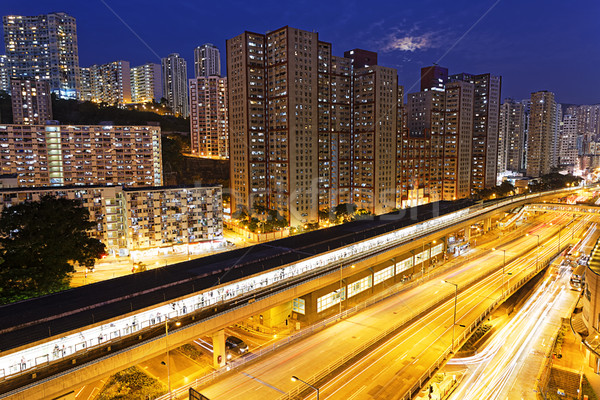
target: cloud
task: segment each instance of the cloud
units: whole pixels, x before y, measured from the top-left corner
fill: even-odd
[[[396,50],[401,51],[414,52],[418,50],[424,50],[436,47],[437,46],[432,39],[433,33],[429,32],[421,35],[415,35],[408,33],[400,33],[390,34],[383,44],[381,50],[385,52],[395,51]]]

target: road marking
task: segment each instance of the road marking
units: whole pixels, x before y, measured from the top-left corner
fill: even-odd
[[[263,381],[245,372],[240,372],[244,375],[266,386],[283,394],[285,393],[285,392]]]
[[[85,388],[86,386],[85,384],[78,392],[75,396],[77,398]]]
[[[361,388],[356,391],[353,395],[348,398],[348,400],[352,400],[356,398],[360,392],[364,390],[367,386],[365,385],[364,384]]]

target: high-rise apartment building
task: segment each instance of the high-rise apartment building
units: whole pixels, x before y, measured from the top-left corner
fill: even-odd
[[[475,86],[468,82],[458,81],[445,84],[445,104],[443,154],[442,200],[453,200],[470,197],[471,192],[471,150],[473,128]]]
[[[497,175],[497,164],[499,120],[501,83],[501,77],[489,74],[481,74],[477,75],[463,73],[449,76],[449,81],[465,81],[474,84],[475,89],[473,119],[472,153],[471,174],[471,192],[475,193],[483,189],[495,186]]]
[[[166,99],[173,112],[176,116],[180,116],[187,118],[189,114],[188,87],[187,68],[187,64],[184,58],[180,57],[176,52],[162,59],[163,95]]]
[[[221,67],[220,52],[217,47],[210,43],[207,43],[194,49],[194,64],[195,78],[214,76],[221,76]]]
[[[11,84],[13,120],[13,124],[36,125],[43,124],[52,119],[52,108],[49,82],[44,80],[36,80],[36,81],[21,79],[12,79]]]
[[[6,55],[0,55],[0,91],[4,91],[10,93],[11,88],[10,87],[10,81],[8,64],[8,60]]]
[[[242,208],[251,212],[256,204],[279,211],[294,225],[318,221],[318,209],[328,209],[340,203],[351,202],[373,213],[385,212],[395,207],[397,116],[398,86],[395,70],[376,65],[376,54],[358,49],[347,52],[345,58],[331,56],[331,44],[319,40],[317,33],[285,27],[264,35],[247,32],[227,41],[229,100],[230,150],[233,211]]]
[[[553,157],[553,138],[556,137],[556,104],[553,92],[543,91],[531,93],[530,113],[527,143],[528,150],[527,155],[527,175],[531,177],[538,177],[550,173],[552,167]]]
[[[559,130],[559,144],[558,165],[561,167],[567,167],[572,172],[578,165],[577,133],[577,120],[576,116],[568,114],[564,114]]]
[[[94,96],[93,91],[91,71],[89,67],[80,67],[80,95],[79,99],[82,101],[92,101]]]
[[[432,90],[443,90],[445,87],[445,85],[448,81],[448,69],[437,65],[430,66],[421,68],[421,91]]]
[[[9,76],[13,78],[36,80],[49,80],[51,91],[61,98],[72,99],[78,98],[80,89],[79,65],[76,20],[64,12],[35,16],[17,16],[11,15],[3,17],[5,49],[8,60]]]
[[[218,76],[197,77],[189,80],[191,150],[194,155],[205,157],[225,159],[229,158],[229,143],[227,101],[227,77],[222,78]]]
[[[159,102],[163,96],[163,87],[161,65],[154,63],[148,63],[143,65],[131,68],[131,103],[149,103],[153,101]]]
[[[398,84],[397,73],[395,69],[370,64],[366,61],[357,58],[352,61],[352,129],[351,133],[352,155],[351,159],[352,171],[352,191],[351,202],[357,205],[358,209],[364,209],[376,214],[390,212],[396,205],[396,165]],[[351,57],[367,51],[356,49],[345,53],[344,57]],[[319,116],[319,120],[327,118],[328,113]],[[376,64],[376,56],[371,58]]]
[[[47,124],[45,125],[0,125],[0,170],[2,174],[17,174],[19,187],[79,185],[161,186],[163,181],[162,168],[160,126],[63,125]]]
[[[131,73],[129,61],[115,61],[106,64],[98,65],[93,65],[89,67],[92,98],[92,101],[98,103],[106,103],[110,105],[122,105],[131,103]]]
[[[498,173],[500,174],[508,171],[517,172],[524,170],[523,158],[524,148],[525,109],[523,104],[507,97],[501,107],[500,112],[498,145]]]
[[[438,85],[444,76],[431,80],[431,74],[424,67],[422,76],[425,80],[421,86],[426,90],[416,93],[410,93],[407,97],[405,126],[400,129],[401,134],[399,167],[401,171],[399,198],[397,202],[399,207],[407,207],[442,200],[452,200],[468,197],[471,192],[471,147],[473,131],[474,86],[471,82],[459,81],[445,83],[442,87]]]

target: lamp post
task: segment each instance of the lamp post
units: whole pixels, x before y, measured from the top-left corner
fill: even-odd
[[[506,250],[504,249],[498,249],[503,252],[503,257],[502,276],[502,295],[504,298],[504,290],[505,282],[504,284],[505,279],[505,275],[506,257]],[[491,249],[494,251],[497,249],[493,248]]]
[[[455,332],[456,319],[457,307],[458,284],[448,281],[444,280],[441,282],[445,283],[450,284],[455,286],[455,294],[454,315],[453,321],[452,338],[452,343],[451,348],[452,352],[454,352]]]
[[[317,399],[318,400],[319,400],[319,388],[316,387],[299,378],[296,376],[292,376],[291,379],[292,382],[300,381],[310,387],[316,391]]]
[[[170,319],[166,314],[165,317],[165,330],[166,334],[165,341],[166,345],[167,363],[167,373],[168,387],[169,399],[173,398],[172,397],[171,385],[170,378],[170,362],[169,357],[168,336],[168,323]],[[175,321],[175,326],[180,326],[181,324],[178,320],[176,323]]]

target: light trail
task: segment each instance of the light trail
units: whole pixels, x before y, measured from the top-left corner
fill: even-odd
[[[468,378],[462,381],[459,387],[450,398],[455,399],[488,399],[492,400],[502,398],[507,389],[508,383],[515,378],[515,374],[520,370],[523,362],[523,355],[528,353],[532,348],[534,339],[539,334],[540,328],[546,321],[557,302],[562,300],[563,294],[568,291],[569,268],[565,266],[558,266],[558,274],[550,274],[527,300],[520,310],[500,331],[496,333],[485,348],[479,353],[471,357],[450,360],[447,365],[464,365],[471,368],[468,374]],[[587,231],[586,236],[577,244],[584,247],[593,237],[597,227],[594,223]],[[583,224],[590,218],[585,218]]]

